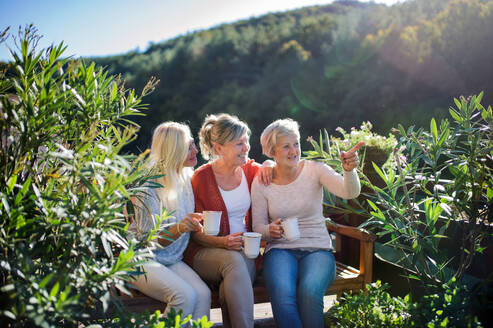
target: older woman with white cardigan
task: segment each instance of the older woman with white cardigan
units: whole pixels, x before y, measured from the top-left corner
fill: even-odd
[[[319,162],[307,160],[300,160],[299,129],[297,123],[289,118],[272,122],[263,132],[261,138],[263,153],[275,160],[272,183],[266,186],[254,181],[252,185],[252,202],[253,230],[262,234],[264,240],[268,242],[265,250],[263,275],[270,295],[274,318],[278,327],[323,327],[323,296],[325,291],[335,278],[335,262],[330,238],[326,228],[322,210],[323,187],[337,196],[348,199],[357,197],[360,192],[360,183],[355,169],[359,162],[356,151],[363,143],[356,146],[348,152],[341,152],[341,160],[344,171],[343,175],[336,173],[331,167]],[[298,218],[300,238],[291,241],[283,237],[282,220],[293,217]]]

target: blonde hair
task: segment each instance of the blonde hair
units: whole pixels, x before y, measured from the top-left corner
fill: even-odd
[[[289,118],[284,119],[280,119],[273,122],[266,127],[262,133],[260,139],[263,154],[271,158],[274,156],[274,149],[276,145],[278,137],[294,135],[298,140],[300,139],[299,126],[297,122]]]
[[[158,190],[158,195],[171,206],[176,201],[177,195],[181,192],[184,185],[193,173],[193,169],[189,167],[184,167],[184,163],[188,155],[189,147],[190,143],[193,139],[189,127],[186,125],[174,122],[165,122],[157,126],[154,130],[150,155],[152,168],[159,174],[165,174],[156,180],[164,187]]]
[[[215,115],[208,115],[205,119],[199,133],[201,154],[205,160],[214,159],[218,155],[214,148],[214,144],[217,143],[223,145],[233,140],[240,138],[245,134],[249,137],[251,132],[246,123],[241,121],[238,117],[223,113],[217,116]]]

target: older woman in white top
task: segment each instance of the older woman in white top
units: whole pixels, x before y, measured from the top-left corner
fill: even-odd
[[[193,213],[195,206],[191,180],[193,169],[197,162],[196,156],[198,152],[188,126],[173,122],[165,122],[158,126],[154,132],[151,153],[152,166],[158,174],[164,175],[155,181],[161,184],[163,188],[148,188],[136,203],[137,208],[135,217],[129,229],[132,235],[137,238],[142,238],[157,224],[157,216],[161,216],[164,210],[168,213],[172,213],[171,217],[163,222],[163,228],[167,228],[167,232],[163,231],[153,252],[154,258],[142,266],[146,274],[138,276],[132,283],[138,290],[151,297],[166,303],[165,315],[172,307],[176,310],[182,310],[185,316],[192,314],[192,319],[198,319],[205,315],[209,316],[211,300],[210,290],[193,269],[182,261],[183,254],[188,244],[191,231],[198,231],[202,228],[199,222],[201,214]]]
[[[343,177],[330,167],[322,163],[308,160],[300,160],[299,130],[296,122],[289,118],[272,122],[262,133],[261,142],[264,154],[275,159],[275,164],[272,184],[266,186],[254,181],[252,185],[252,202],[253,230],[261,233],[267,244],[264,255],[264,269],[263,273],[270,296],[274,317],[278,327],[323,327],[323,295],[335,277],[335,262],[330,238],[326,228],[322,210],[323,187],[340,197],[348,199],[357,197],[360,192],[360,183],[355,169],[359,163],[356,153],[361,144],[346,153],[341,153],[341,159],[344,170]],[[300,238],[292,241],[283,238],[281,220],[298,217]]]

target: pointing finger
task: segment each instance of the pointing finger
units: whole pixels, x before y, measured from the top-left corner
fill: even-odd
[[[360,149],[365,143],[364,141],[361,141],[359,142],[349,150],[348,149],[348,153],[354,153]]]

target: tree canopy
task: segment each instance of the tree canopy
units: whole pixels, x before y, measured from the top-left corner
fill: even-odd
[[[152,75],[161,81],[156,91],[146,99],[150,108],[147,116],[139,121],[143,128],[130,151],[138,152],[148,147],[153,127],[165,120],[183,121],[191,125],[193,132],[197,132],[204,117],[210,113],[225,112],[235,114],[249,123],[253,133],[252,156],[260,158],[260,148],[257,141],[261,131],[271,121],[279,118],[290,117],[300,122],[303,136],[318,135],[319,129],[325,128],[331,133],[338,126],[348,129],[370,119],[376,131],[386,134],[396,123],[423,125],[432,117],[444,117],[453,97],[485,91],[486,97],[492,97],[493,59],[493,1],[483,0],[412,0],[390,7],[372,3],[360,3],[356,1],[339,1],[329,5],[308,7],[286,12],[270,14],[185,35],[160,43],[152,44],[143,54],[133,51],[123,55],[95,58],[97,63],[107,67],[111,74],[121,73],[131,88],[141,89]],[[491,103],[493,99],[485,99],[485,103]]]

